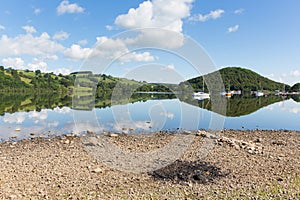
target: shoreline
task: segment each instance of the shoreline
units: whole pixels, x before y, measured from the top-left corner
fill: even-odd
[[[200,199],[205,198],[218,199],[223,198],[227,199],[238,198],[286,198],[295,199],[300,198],[300,132],[284,130],[279,131],[263,130],[223,130],[218,138],[205,131],[193,132],[186,131],[186,135],[195,134],[193,141],[185,152],[174,162],[158,170],[142,173],[127,172],[113,168],[95,157],[87,149],[81,137],[65,135],[49,139],[41,138],[0,143],[0,199],[39,199],[43,198],[58,199],[78,198],[97,199],[160,199],[164,198],[173,199]],[[100,135],[124,151],[131,152],[148,152],[160,150],[171,141],[175,134],[163,134],[159,133],[143,134],[112,134]],[[207,138],[211,138],[215,144],[205,157],[200,160],[196,153],[200,149]]]

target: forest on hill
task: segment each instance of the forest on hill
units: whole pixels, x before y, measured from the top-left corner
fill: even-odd
[[[286,91],[292,91],[299,92],[300,87],[300,83],[296,84],[291,87],[290,85],[274,81],[260,75],[259,74],[248,69],[237,67],[227,67],[206,75],[204,77],[204,87],[207,92],[207,86],[205,83],[205,79],[213,77],[216,73],[220,73],[224,84],[225,90],[242,90],[243,92],[252,91],[262,90],[269,91],[273,91],[277,90],[281,91],[285,90]],[[203,76],[198,76],[200,77],[193,78],[179,84],[182,84],[180,85],[189,84],[192,86],[194,90],[199,90],[203,89]]]

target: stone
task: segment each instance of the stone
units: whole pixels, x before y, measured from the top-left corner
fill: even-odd
[[[91,130],[87,130],[87,132],[86,130],[87,134],[91,134],[95,133]]]
[[[102,171],[102,169],[100,168],[96,168],[94,169],[90,172],[97,173],[101,173]]]
[[[118,134],[112,133],[108,135],[111,137],[118,137],[120,135]]]

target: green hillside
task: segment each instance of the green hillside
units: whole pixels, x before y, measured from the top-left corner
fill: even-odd
[[[73,86],[75,75],[69,75],[65,76],[60,74],[61,75],[56,75],[52,73],[43,73],[39,70],[36,70],[35,72],[27,70],[17,70],[10,68],[6,69],[2,66],[0,66],[0,92],[23,92],[27,93],[31,92],[38,93],[63,93],[67,92],[69,87]]]
[[[206,75],[204,75],[204,79],[209,77],[213,77],[214,73],[218,73],[219,72],[223,80],[224,86],[226,90],[241,90],[245,92],[250,91],[262,90],[269,91],[273,91],[278,90],[282,91],[285,86],[285,91],[288,91],[292,88],[288,85],[285,85],[282,83],[277,82],[269,79],[260,75],[259,74],[248,69],[241,68],[237,67],[229,67],[218,70],[217,72],[215,72]],[[195,90],[202,89],[203,87],[202,82],[203,84],[203,77],[201,76],[200,76],[195,78],[187,80],[187,82],[180,83],[182,84],[180,85],[189,83]],[[207,90],[206,83],[205,85],[205,90]]]

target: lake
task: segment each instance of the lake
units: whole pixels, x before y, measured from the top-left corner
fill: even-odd
[[[213,129],[228,129],[251,130],[255,129],[272,130],[278,130],[283,129],[300,131],[300,100],[299,95],[284,97],[272,95],[267,97],[235,96],[226,100],[226,114],[222,115],[211,111],[211,100],[207,99],[199,101],[195,100],[192,104],[190,100],[182,99],[170,94],[137,94],[134,98],[119,104],[112,105],[110,101],[101,99],[92,100],[94,107],[75,109],[72,105],[72,98],[68,96],[48,95],[21,95],[11,94],[11,95],[1,95],[0,114],[0,140],[3,141],[11,139],[16,140],[20,139],[41,136],[52,137],[58,135],[74,133],[81,134],[89,130],[96,132],[124,132],[129,133],[161,131],[166,132],[176,132],[182,130]]]

